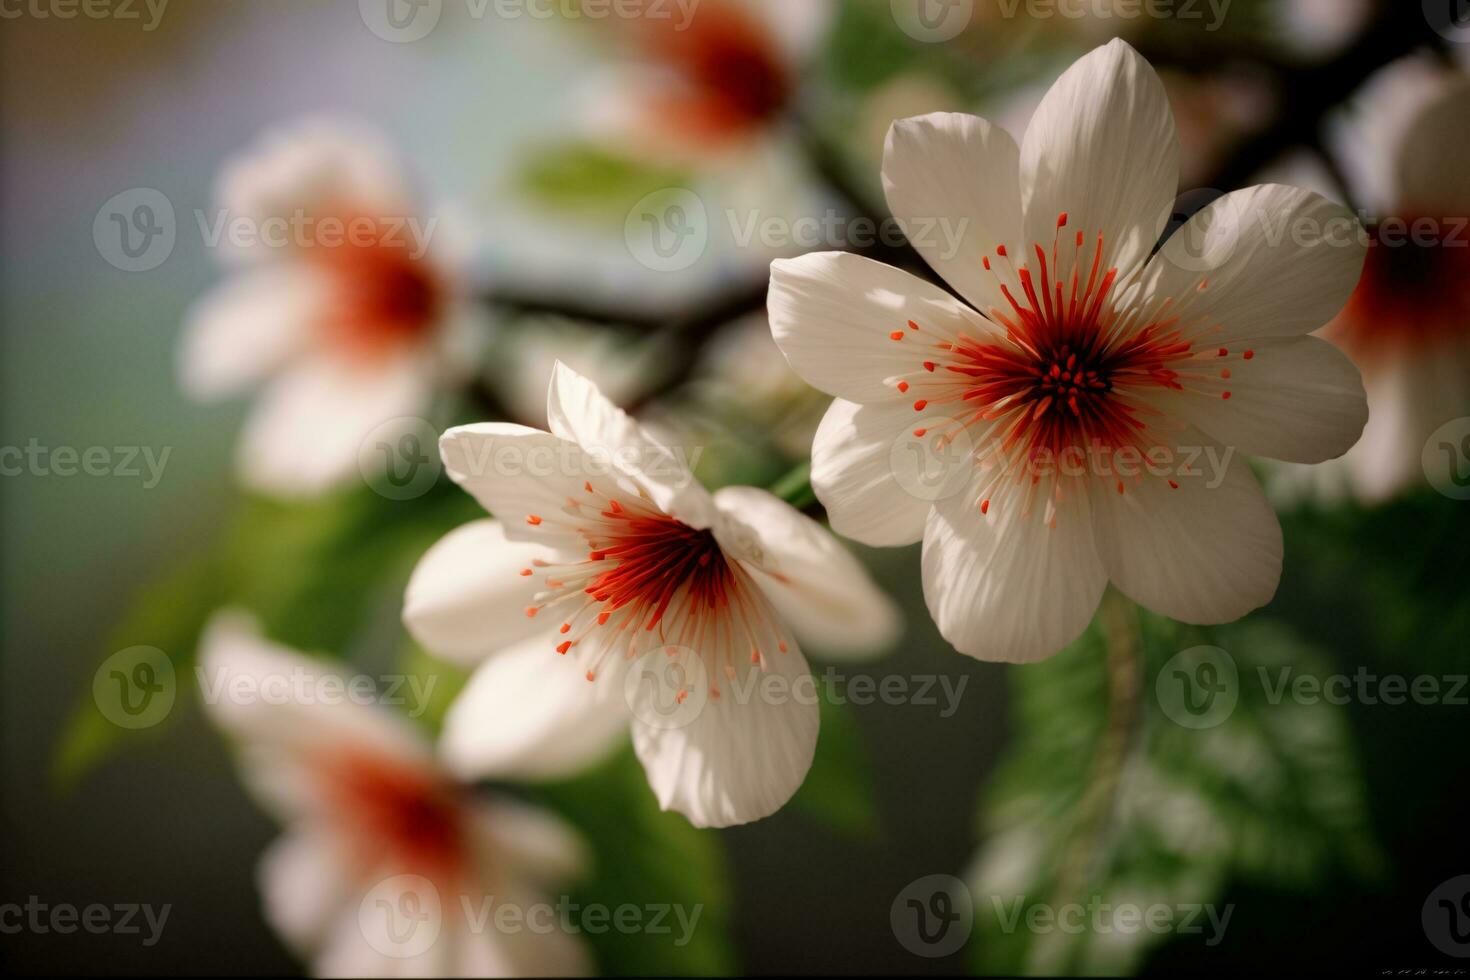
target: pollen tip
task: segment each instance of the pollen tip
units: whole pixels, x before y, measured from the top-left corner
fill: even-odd
[[[923,438],[927,431],[925,428],[918,428],[913,431],[913,435],[917,438]]]
[[[1243,354],[1244,360],[1249,360],[1253,358],[1255,353],[1253,349],[1247,349]]]
[[[572,645],[572,641],[564,641],[557,645],[556,649],[559,654],[566,654]]]
[[[584,481],[584,488],[586,492],[591,493],[593,492],[593,488],[590,481]]]
[[[918,331],[920,329],[918,324],[914,320],[910,319],[906,322],[910,330]]]
[[[1168,482],[1169,486],[1174,489],[1179,489],[1179,484],[1171,478]]]
[[[563,634],[570,632],[571,626],[571,622],[566,622],[561,625],[559,632]]]
[[[1060,228],[1065,227],[1068,221],[1068,212],[1063,211],[1059,215],[1057,221],[1057,227]]]
[[[1001,257],[1006,257],[1008,254],[1006,246],[1003,244],[999,244],[996,250],[997,255]]]
[[[913,407],[915,411],[922,411],[927,407],[928,401],[924,399],[920,399],[914,402]]]
[[[1227,357],[1229,352],[1227,348],[1221,347],[1218,351],[1218,356],[1223,357]]]
[[[519,575],[523,577],[527,577],[532,576],[533,572],[531,568],[525,568],[520,571]]]
[[[532,514],[527,516],[526,521],[529,525],[536,526],[540,525],[542,522],[542,517]]]
[[[1222,394],[1222,399],[1227,400],[1231,398],[1231,391],[1224,391]]]
[[[780,652],[784,653],[788,652],[788,645],[783,641],[778,643],[778,648]]]
[[[901,331],[894,331],[890,333],[890,339],[894,341],[901,341],[904,336],[904,332],[900,330]]]
[[[990,506],[990,501],[988,497],[980,502],[980,511],[982,515],[987,514]]]
[[[1116,487],[1117,491],[1120,495],[1125,493],[1125,486],[1122,480],[1118,480]]]
[[[936,367],[935,362],[931,361],[924,361],[923,366],[925,370],[931,373],[935,371]]]
[[[595,670],[588,670],[585,675],[586,680],[589,682],[594,682],[596,678]]]
[[[539,607],[535,606],[527,606],[524,611],[526,616],[529,618],[534,618],[539,611]]]
[[[991,265],[990,260],[988,256],[984,256],[982,259],[982,264],[983,268],[987,271],[991,271]]]
[[[897,383],[897,388],[900,393],[906,393],[909,389],[909,383],[906,381],[901,381]]]

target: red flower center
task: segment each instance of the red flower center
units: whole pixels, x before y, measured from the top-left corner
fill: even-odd
[[[1375,228],[1363,273],[1347,305],[1329,330],[1331,335],[1352,351],[1370,355],[1386,351],[1426,348],[1470,332],[1470,237],[1463,231],[1445,233],[1461,226],[1457,222],[1420,219],[1395,220],[1391,231],[1387,223]]]
[[[315,248],[311,256],[329,272],[335,285],[334,305],[322,325],[331,344],[359,356],[376,357],[420,340],[430,331],[442,312],[443,288],[432,268],[406,244],[377,242],[351,243]]]

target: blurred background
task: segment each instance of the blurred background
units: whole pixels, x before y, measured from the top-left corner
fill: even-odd
[[[1127,37],[1165,76],[1184,148],[1179,220],[1223,192],[1266,179],[1305,184],[1351,205],[1371,228],[1428,215],[1449,230],[1470,205],[1454,178],[1405,174],[1426,152],[1465,169],[1463,78],[1470,38],[1453,5],[1339,0],[1164,2],[699,1],[686,32],[645,31],[569,0],[517,3],[230,0],[95,4],[29,0],[4,6],[0,35],[0,279],[4,290],[0,446],[109,450],[97,475],[30,461],[0,479],[4,634],[0,681],[0,902],[170,904],[168,927],[152,947],[133,935],[13,931],[0,935],[0,964],[12,972],[280,974],[302,970],[261,918],[253,868],[277,829],[240,788],[224,744],[191,697],[193,644],[209,611],[228,602],[253,608],[282,643],[347,659],[368,673],[410,667],[457,679],[409,645],[397,620],[403,585],[418,554],[477,508],[444,480],[410,501],[390,499],[359,474],[311,496],[268,494],[242,474],[236,448],[252,396],[200,403],[185,396],[179,352],[193,310],[233,268],[199,223],[221,206],[220,175],[268,131],[315,117],[374,129],[391,148],[422,207],[438,216],[485,351],[424,413],[436,426],[493,415],[541,425],[549,366],[560,356],[698,457],[705,482],[765,485],[808,507],[802,465],[825,400],[787,372],[766,330],[762,300],[772,257],[848,246],[913,267],[902,240],[855,240],[858,217],[886,218],[878,169],[891,120],[941,109],[977,112],[1020,133],[1045,88],[1078,56],[1113,36]],[[1466,833],[1470,482],[1470,301],[1463,230],[1368,263],[1375,284],[1331,331],[1365,370],[1374,413],[1399,421],[1363,458],[1317,469],[1260,468],[1286,529],[1286,568],[1276,601],[1241,624],[1196,630],[1140,613],[1136,698],[1120,713],[1107,666],[1107,622],[1055,659],[1027,669],[976,663],[947,647],[923,608],[916,549],[859,552],[908,616],[904,639],[881,661],[837,668],[841,676],[940,678],[964,689],[958,706],[857,702],[825,708],[817,766],[796,801],[771,819],[725,832],[699,831],[655,810],[630,755],[567,785],[512,788],[565,813],[609,856],[590,888],[605,899],[704,902],[709,911],[690,948],[647,936],[593,949],[602,973],[1237,973],[1256,965],[1305,970],[1467,968],[1470,931],[1444,933],[1430,894],[1470,870]],[[1061,893],[1232,909],[1224,933],[1068,934],[1004,929],[992,895],[1057,902]],[[166,721],[143,731],[118,729],[93,704],[93,674],[108,655],[140,643],[164,649],[186,680]],[[1227,651],[1240,674],[1237,709],[1203,734],[1172,720],[1153,683],[1171,657],[1206,644]],[[972,892],[976,920],[965,944],[939,955],[904,938],[890,914],[905,889],[929,875],[954,875]],[[105,237],[109,201],[133,215],[139,188],[157,192],[172,207],[172,244],[122,257]],[[1282,666],[1293,676],[1368,678],[1340,703],[1270,692]],[[1428,703],[1382,696],[1386,677],[1435,680]],[[1401,317],[1416,346],[1363,335]],[[789,232],[804,216],[828,221],[811,241]],[[787,234],[744,233],[769,217]]]

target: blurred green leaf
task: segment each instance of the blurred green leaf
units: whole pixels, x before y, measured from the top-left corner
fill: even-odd
[[[826,827],[853,838],[864,840],[875,840],[880,830],[871,768],[860,730],[848,707],[823,698],[820,703],[821,727],[813,765],[801,787],[792,799],[790,806]]]
[[[1027,928],[1027,909],[1091,903],[1180,906],[1218,902],[1235,877],[1288,890],[1304,889],[1331,873],[1375,875],[1382,861],[1370,833],[1361,775],[1344,710],[1326,702],[1310,703],[1279,696],[1281,669],[1325,675],[1327,664],[1287,628],[1264,620],[1202,630],[1131,610],[1110,594],[1104,613],[1078,643],[1049,661],[1013,670],[1017,730],[1009,753],[984,795],[982,826],[986,842],[971,878],[977,913],[976,964],[983,972],[1121,974],[1133,972],[1163,935],[1147,930]],[[1235,707],[1199,729],[1178,723],[1179,703],[1167,710],[1165,691],[1177,669],[1193,669],[1199,661],[1170,659],[1207,643],[1225,651],[1235,666]],[[1136,614],[1139,640],[1128,638]]]
[[[469,680],[470,675],[467,671],[431,655],[415,642],[409,640],[400,659],[399,669],[404,673],[425,680],[425,686],[428,693],[428,704],[416,706],[421,709],[414,720],[427,729],[431,736],[436,735],[442,728],[445,716],[450,706]]]
[[[586,839],[597,863],[591,880],[572,895],[580,904],[598,903],[612,909],[625,905],[680,907],[686,919],[699,915],[686,944],[680,946],[679,916],[670,910],[665,920],[670,933],[609,931],[585,936],[596,952],[601,973],[608,975],[715,975],[732,973],[736,965],[730,935],[730,911],[725,860],[721,840],[715,831],[696,829],[680,814],[660,810],[639,762],[629,746],[608,763],[572,781],[541,788],[538,795],[576,825]]]
[[[539,205],[585,217],[603,218],[621,223],[631,207],[644,197],[660,190],[685,186],[690,179],[689,173],[681,168],[660,166],[622,155],[592,143],[570,142],[545,147],[524,160],[517,176],[517,186]]]

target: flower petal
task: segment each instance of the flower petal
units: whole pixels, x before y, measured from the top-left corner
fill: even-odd
[[[1470,173],[1464,162],[1470,155],[1470,128],[1465,125],[1465,107],[1470,97],[1470,77],[1458,75],[1420,109],[1405,133],[1395,158],[1399,199],[1395,203],[1404,217],[1428,217],[1459,219],[1470,204]]]
[[[523,614],[542,585],[537,577],[519,574],[536,560],[554,561],[556,552],[539,544],[508,539],[501,521],[484,519],[467,523],[445,535],[421,557],[409,581],[404,599],[403,620],[409,631],[429,652],[461,665],[474,666],[496,650],[546,630],[544,625]]]
[[[409,357],[366,366],[319,355],[294,364],[265,389],[246,423],[238,449],[238,463],[243,481],[257,490],[284,498],[316,495],[359,475],[359,456],[364,440],[380,425],[391,420],[419,417],[428,410],[432,397],[434,373],[426,359]]]
[[[299,955],[308,956],[321,944],[340,910],[350,902],[355,908],[357,897],[351,889],[356,871],[338,848],[338,840],[329,830],[321,828],[291,830],[271,843],[261,857],[257,870],[257,879],[266,919]]]
[[[1058,216],[1067,214],[1067,229],[1081,231],[1089,241],[1104,235],[1106,262],[1120,271],[1121,282],[1146,260],[1165,227],[1178,191],[1179,143],[1165,90],[1153,68],[1128,43],[1115,39],[1075,62],[1047,92],[1026,130],[1021,147],[1020,175],[1028,243],[1048,248],[1058,234]]]
[[[1022,223],[1018,147],[1009,133],[983,119],[968,114],[939,112],[894,122],[888,133],[883,164],[883,184],[889,207],[904,228],[908,240],[931,267],[979,311],[1008,307],[997,278],[986,272],[981,261],[1001,244],[1015,250],[1021,245]]]
[[[1194,447],[1206,451],[1184,472],[1176,472],[1170,481],[1153,475],[1128,485],[1122,493],[1099,492],[1094,499],[1093,514],[1097,548],[1110,578],[1124,594],[1151,610],[1183,622],[1209,624],[1232,621],[1270,601],[1279,583],[1282,557],[1281,527],[1244,457],[1219,446],[1198,430],[1190,430],[1178,439],[1180,464],[1191,463]]]
[[[737,523],[718,527],[722,543],[734,539],[728,553],[741,557],[759,549],[747,565],[785,623],[795,631],[805,645],[833,655],[866,655],[881,652],[896,640],[903,621],[895,604],[873,581],[862,564],[823,527],[771,493],[752,487],[726,487],[713,495],[717,509]]]
[[[487,858],[496,874],[508,870],[539,885],[559,887],[584,874],[590,866],[592,858],[585,843],[571,826],[553,813],[510,797],[495,797],[485,801],[476,808],[477,829],[491,851]]]
[[[574,774],[597,762],[616,746],[627,729],[629,717],[616,658],[609,658],[613,669],[605,670],[594,683],[585,679],[586,667],[575,657],[557,655],[550,631],[496,654],[478,669],[447,713],[439,749],[448,767],[463,778],[554,779]]]
[[[200,299],[188,311],[180,349],[179,376],[186,395],[199,401],[234,395],[274,371],[311,340],[313,326],[330,299],[331,284],[311,270],[292,265],[278,265],[237,273]]]
[[[1303,463],[1316,463],[1342,455],[1358,440],[1368,419],[1368,408],[1360,372],[1342,352],[1326,341],[1311,336],[1280,340],[1267,340],[1255,344],[1251,360],[1234,360],[1228,384],[1229,400],[1213,392],[1190,391],[1172,394],[1156,403],[1199,428],[1219,442],[1245,454]]]
[[[1057,506],[1055,526],[1050,526],[1044,512],[1045,498],[1028,502],[1029,480],[1007,480],[992,491],[982,514],[980,498],[983,475],[966,491],[937,502],[924,534],[923,580],[925,599],[942,635],[960,652],[986,661],[1031,662],[1051,656],[1076,639],[1089,624],[1108,582],[1095,547],[1087,501],[1081,493],[1068,493]]]
[[[720,675],[720,697],[710,695],[708,675],[701,658],[686,650],[669,657],[657,650],[636,663],[633,670],[672,671],[689,682],[689,697],[668,717],[642,697],[634,705],[633,742],[661,808],[684,814],[695,827],[728,827],[760,819],[778,811],[798,789],[812,765],[819,726],[818,695],[804,658],[794,645],[783,651],[772,651],[762,659],[763,667],[740,655],[732,658],[733,679]],[[635,690],[644,697],[657,688],[640,682]]]
[[[812,445],[811,482],[813,490],[826,509],[833,529],[846,537],[871,546],[896,546],[920,541],[933,502],[912,493],[897,480],[892,461],[893,445],[913,423],[914,413],[907,401],[867,405],[836,399],[825,413]]]
[[[664,512],[695,528],[707,528],[712,518],[712,506],[705,488],[695,479],[685,460],[674,450],[656,441],[626,413],[606,399],[591,381],[557,361],[549,388],[547,414],[552,433],[578,444],[592,458],[633,479]]]
[[[1143,274],[1142,294],[1151,306],[1169,298],[1189,304],[1187,317],[1207,319],[1212,329],[1204,343],[1230,346],[1257,338],[1297,336],[1321,328],[1341,310],[1359,280],[1366,256],[1366,239],[1355,217],[1345,208],[1313,192],[1283,185],[1261,185],[1224,195],[1199,212],[1169,238]]]
[[[896,268],[846,252],[821,252],[772,262],[768,306],[773,336],[792,366],[809,384],[835,396],[862,403],[903,398],[888,379],[922,370],[925,324],[944,337],[960,326],[972,333],[990,333],[994,327],[942,290]],[[909,328],[910,321],[921,328],[916,332]]]

